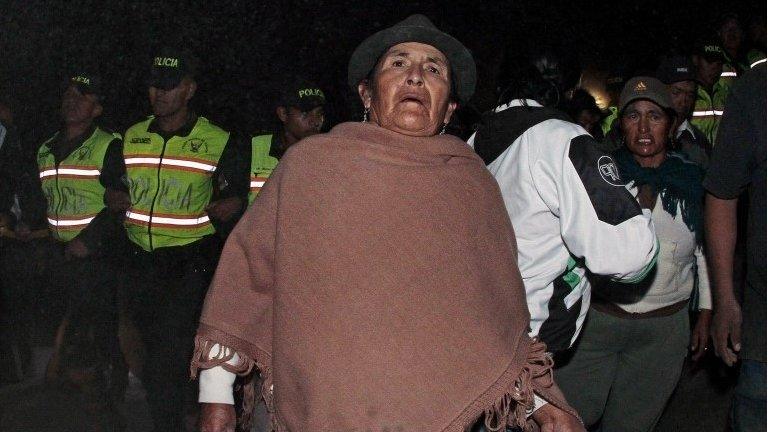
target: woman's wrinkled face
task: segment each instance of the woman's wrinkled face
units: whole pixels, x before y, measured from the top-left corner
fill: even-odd
[[[450,68],[447,58],[433,46],[414,42],[407,42],[392,46],[380,59],[374,70],[372,82],[363,82],[358,87],[361,98],[365,107],[370,109],[370,117],[373,122],[384,128],[409,136],[431,136],[436,134],[444,123],[448,123],[457,103],[449,101],[451,84]]]
[[[648,100],[639,100],[630,104],[625,110],[621,118],[621,125],[627,148],[634,156],[641,158],[663,158],[666,153],[666,146],[672,124],[670,116],[658,105]]]

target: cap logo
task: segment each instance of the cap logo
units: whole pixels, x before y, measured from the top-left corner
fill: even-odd
[[[87,77],[83,76],[79,75],[81,76],[72,77],[71,81],[81,83],[86,85],[90,85],[90,79]]]
[[[168,57],[155,57],[154,60],[154,66],[165,67],[170,67],[177,68],[179,63],[179,59],[178,58]]]
[[[325,99],[325,97],[323,93],[320,89],[316,89],[306,88],[307,89],[303,89],[299,90],[298,94],[299,98],[308,97],[320,97],[324,99]]]
[[[642,81],[639,81],[634,88],[634,91],[642,92],[647,90],[647,88],[646,84]]]
[[[678,67],[676,70],[677,72],[686,73],[688,72],[688,68],[686,67]]]

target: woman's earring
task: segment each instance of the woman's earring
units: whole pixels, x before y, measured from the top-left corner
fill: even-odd
[[[366,107],[364,111],[362,121],[363,123],[367,123],[368,121],[369,116],[370,108]]]
[[[447,127],[447,123],[443,123],[443,125],[439,133],[441,135],[445,134]]]

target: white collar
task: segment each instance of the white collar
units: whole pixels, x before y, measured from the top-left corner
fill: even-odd
[[[689,121],[686,119],[679,125],[676,131],[676,138],[679,138],[682,133],[687,130],[691,135],[695,137],[696,136],[694,132],[693,128]]]
[[[541,107],[543,106],[534,100],[530,99],[514,99],[507,103],[499,106],[493,111],[497,113],[512,107],[523,106],[523,105],[535,107]]]

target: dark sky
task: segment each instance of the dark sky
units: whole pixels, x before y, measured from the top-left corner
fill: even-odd
[[[684,46],[714,27],[713,23],[724,11],[734,11],[745,17],[760,15],[765,19],[765,3],[758,1],[707,1],[645,2],[508,1],[504,2],[398,1],[300,0],[275,2],[246,0],[216,1],[141,1],[126,2],[95,0],[2,0],[0,47],[1,98],[12,100],[20,129],[33,141],[56,129],[56,110],[64,76],[78,64],[97,71],[110,83],[104,123],[119,130],[149,113],[144,82],[154,46],[179,41],[194,51],[203,63],[196,109],[225,126],[250,131],[269,126],[276,86],[286,74],[299,74],[320,83],[331,101],[330,117],[331,123],[358,117],[358,106],[346,83],[346,65],[352,50],[367,36],[414,13],[424,13],[441,29],[450,33],[473,51],[479,69],[478,92],[472,102],[480,111],[492,107],[495,72],[503,53],[550,47],[582,64],[608,69],[624,55],[640,67],[654,68],[655,57],[676,45]]]

